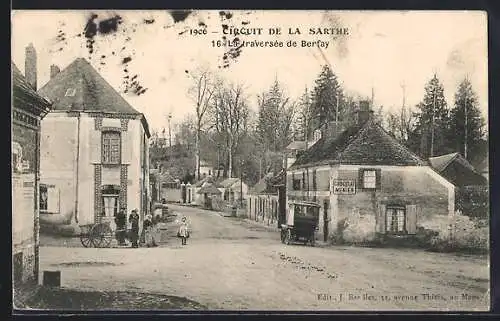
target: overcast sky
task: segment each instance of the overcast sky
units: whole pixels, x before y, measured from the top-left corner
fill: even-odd
[[[327,62],[332,66],[346,91],[370,97],[373,87],[376,104],[394,110],[402,105],[402,83],[406,88],[406,105],[414,106],[422,99],[425,85],[435,71],[444,85],[447,101],[451,106],[458,83],[468,74],[473,86],[479,97],[480,107],[487,118],[487,49],[486,14],[479,12],[446,12],[332,11],[327,13],[320,11],[233,11],[231,18],[222,18],[218,11],[201,11],[191,14],[183,21],[175,23],[168,11],[18,11],[12,13],[12,60],[24,72],[24,49],[31,41],[38,53],[38,88],[48,81],[50,64],[56,64],[63,69],[78,57],[85,57],[115,89],[123,90],[124,65],[120,62],[127,57],[133,58],[126,67],[131,75],[137,74],[140,85],[149,89],[142,95],[124,94],[125,98],[138,110],[145,114],[152,128],[166,127],[166,115],[171,111],[175,123],[194,110],[193,101],[186,95],[190,82],[189,73],[199,65],[207,65],[231,80],[244,83],[254,109],[257,94],[270,86],[276,77],[285,85],[289,95],[295,98],[301,94],[306,86],[311,87],[323,64]],[[244,40],[294,40],[299,42],[298,48],[243,48],[239,57],[226,68],[219,68],[225,49],[212,46],[212,40],[220,40],[222,36],[222,24],[238,27],[263,28],[263,34],[239,37]],[[119,14],[123,22],[113,34],[95,36],[94,52],[90,55],[84,37],[80,36],[92,12],[98,15],[96,22]],[[331,27],[347,28],[350,34],[337,37],[307,34],[308,28]],[[310,41],[319,40],[330,43],[326,49],[299,47],[302,40]],[[179,34],[190,28],[197,28],[201,21],[207,26],[207,35],[191,35],[187,32]],[[267,29],[281,26],[283,34],[279,37],[269,36]],[[300,28],[302,35],[288,35],[288,28]]]

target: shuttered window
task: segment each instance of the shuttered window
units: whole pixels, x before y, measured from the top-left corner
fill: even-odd
[[[102,132],[102,164],[120,164],[121,157],[121,136],[119,132],[110,131],[108,132]]]

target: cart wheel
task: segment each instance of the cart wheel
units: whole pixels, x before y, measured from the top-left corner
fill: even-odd
[[[102,224],[96,224],[92,229],[90,234],[92,235],[92,243],[94,247],[98,248],[102,248],[109,247],[113,238],[113,233],[109,225],[100,223]]]
[[[92,245],[91,244],[92,242],[89,234],[87,233],[83,234],[80,234],[80,241],[82,245],[86,248],[87,248]]]
[[[292,237],[292,233],[290,229],[287,229],[285,239],[285,243],[286,245],[290,245]]]

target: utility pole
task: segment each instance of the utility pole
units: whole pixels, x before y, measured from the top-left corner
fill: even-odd
[[[172,114],[173,113],[169,112],[168,117],[168,123],[169,139],[169,147],[173,146],[172,145],[171,132],[171,124]]]
[[[401,121],[401,138],[404,142],[407,139],[406,134],[406,109],[405,103],[406,97],[406,86],[404,82],[401,85],[402,90],[403,94],[402,101],[402,109],[400,123]]]
[[[243,159],[240,159],[240,208],[244,207],[243,206],[243,201],[242,186],[243,170]]]
[[[467,150],[468,132],[468,124],[467,105],[467,93],[468,87],[467,89],[468,81],[468,77],[466,77],[466,83],[464,103],[464,112],[465,122],[464,142],[464,156],[466,160],[467,158]]]

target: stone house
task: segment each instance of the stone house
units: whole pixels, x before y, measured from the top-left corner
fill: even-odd
[[[12,211],[12,277],[14,288],[23,283],[37,283],[38,279],[39,257],[39,196],[38,192],[39,182],[40,150],[40,121],[48,113],[51,103],[36,93],[36,70],[26,69],[26,79],[15,65],[11,62],[12,74],[12,101],[11,105],[12,135],[11,145]],[[27,55],[25,64],[29,65],[36,61],[36,54],[31,44],[26,50]]]
[[[287,203],[292,200],[299,200],[315,202],[322,207],[319,217],[319,225],[318,238],[326,241],[340,233],[348,220],[357,220],[350,223],[358,240],[369,241],[379,237],[398,238],[416,234],[418,227],[436,230],[446,230],[449,223],[449,218],[454,215],[455,186],[440,175],[425,161],[421,159],[387,133],[374,118],[368,102],[362,102],[357,113],[357,122],[349,127],[339,123],[330,123],[322,129],[322,138],[299,157],[287,171],[286,193]]]
[[[41,124],[41,222],[48,226],[60,230],[68,228],[70,233],[78,233],[78,226],[107,221],[115,228],[113,217],[120,207],[125,207],[128,214],[134,209],[138,209],[141,219],[151,210],[151,197],[149,179],[149,139],[150,135],[148,123],[144,115],[136,110],[83,58],[77,58],[61,72],[57,66],[51,66],[51,78],[38,92],[54,102],[53,108]]]

